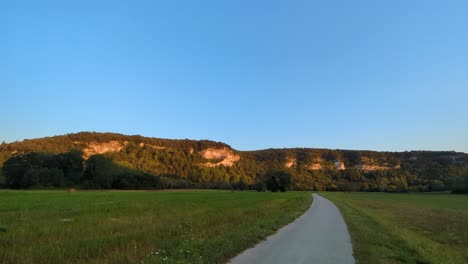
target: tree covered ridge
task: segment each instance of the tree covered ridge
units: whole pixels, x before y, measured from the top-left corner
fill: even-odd
[[[465,191],[468,187],[468,154],[457,152],[435,151],[386,152],[297,148],[291,149],[272,149],[253,151],[236,151],[224,143],[205,140],[178,140],[151,138],[110,133],[84,132],[80,133],[29,140],[0,145],[0,163],[1,169],[0,184],[9,188],[53,187],[110,188],[132,189],[145,188],[227,188],[238,187],[253,188],[264,180],[264,175],[268,170],[275,169],[287,171],[291,176],[291,188],[298,190],[400,191],[415,190],[423,191],[446,190]],[[219,149],[227,148],[241,158],[231,166],[202,166],[208,162],[216,163],[223,159],[206,159],[200,153],[208,148]],[[106,143],[111,141],[122,142],[122,148],[118,151],[112,151],[83,158],[83,151],[92,143]]]
[[[105,143],[111,141],[128,142],[136,144],[142,143],[177,149],[183,149],[192,148],[195,150],[199,151],[206,148],[213,147],[219,148],[224,147],[231,147],[224,143],[206,140],[172,139],[163,139],[159,138],[145,137],[138,135],[126,135],[115,133],[81,132],[63,135],[33,139],[26,139],[22,141],[10,143],[2,143],[0,146],[0,153],[11,151],[22,152],[30,152],[35,151],[59,153],[67,152],[73,149],[83,149],[91,142]]]

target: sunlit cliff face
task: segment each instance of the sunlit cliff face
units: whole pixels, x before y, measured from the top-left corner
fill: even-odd
[[[216,160],[223,159],[220,161],[215,163],[209,162],[202,164],[203,166],[210,167],[214,167],[223,165],[224,166],[230,167],[234,165],[234,163],[240,160],[240,156],[236,154],[235,154],[233,150],[226,147],[222,148],[209,148],[201,151],[200,153],[205,159],[212,160]]]

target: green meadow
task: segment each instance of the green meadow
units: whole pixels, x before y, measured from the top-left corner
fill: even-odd
[[[436,194],[412,194],[368,193],[320,193],[325,197],[331,200],[337,205],[344,217],[349,229],[352,238],[355,257],[359,263],[432,263],[436,264],[443,263],[468,263],[468,195]]]
[[[127,191],[79,191],[75,192],[59,191],[0,191],[0,263],[45,263],[218,263],[223,263],[243,250],[252,246],[302,214],[310,205],[312,199],[309,192],[270,193],[217,191]]]
[[[181,191],[0,191],[0,263],[224,263],[232,257],[260,241],[300,215],[310,206],[311,196],[309,192],[270,193],[190,190]],[[320,193],[337,205],[345,218],[352,238],[355,257],[358,263],[468,263],[468,195],[434,194],[344,193]]]

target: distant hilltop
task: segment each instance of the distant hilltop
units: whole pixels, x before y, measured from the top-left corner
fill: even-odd
[[[86,177],[87,164],[101,158],[125,170],[114,170],[121,174],[141,173],[160,178],[162,187],[169,188],[203,187],[210,188],[231,188],[237,185],[253,186],[268,169],[282,169],[292,174],[292,188],[298,190],[344,190],[367,191],[399,191],[416,190],[423,191],[456,189],[458,183],[468,172],[468,154],[450,151],[426,151],[388,152],[302,148],[271,149],[252,151],[237,151],[225,143],[206,140],[180,140],[153,138],[136,135],[132,136],[113,133],[79,132],[80,133],[26,140],[18,142],[0,144],[0,164],[3,168],[0,177],[0,183],[7,187],[12,177],[23,177],[31,168],[43,167],[49,170],[52,166],[45,161],[52,159],[64,159],[63,155],[73,152],[77,164],[82,163],[75,171],[75,180],[71,182],[66,178],[67,168],[62,168],[62,175],[58,166],[55,174],[63,176],[68,185],[80,187]],[[15,162],[15,166],[25,168],[14,174],[8,165]],[[34,176],[37,178],[46,177],[47,171],[43,170],[43,176]],[[105,176],[114,179],[117,175],[109,175]],[[115,188],[111,183],[104,187]],[[103,186],[90,186],[100,188]]]

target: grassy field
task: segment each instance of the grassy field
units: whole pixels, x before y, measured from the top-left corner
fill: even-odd
[[[432,194],[399,194],[377,193],[322,193],[322,195],[335,203],[339,208],[345,218],[352,237],[355,256],[359,263],[468,263],[468,195]]]
[[[0,191],[0,263],[142,263],[222,263],[271,234],[277,229],[299,216],[310,206],[311,196],[309,192],[270,193],[215,191],[187,191],[165,192],[81,191],[69,193],[65,191]]]

